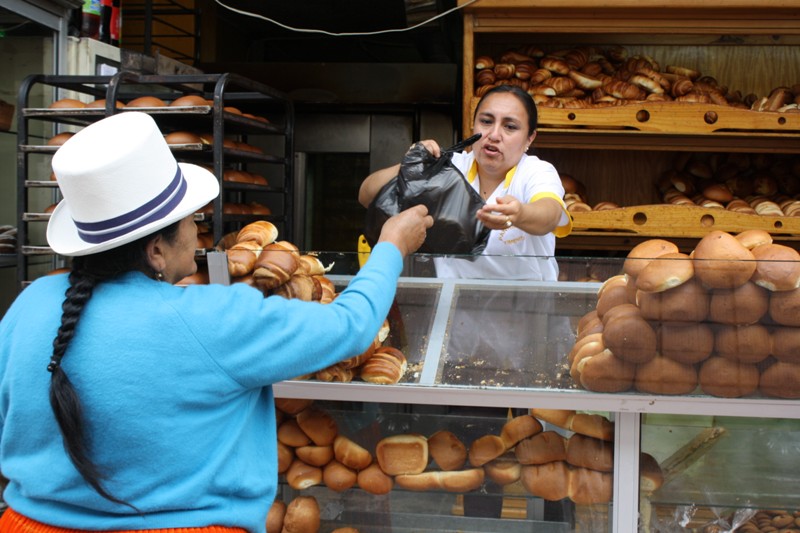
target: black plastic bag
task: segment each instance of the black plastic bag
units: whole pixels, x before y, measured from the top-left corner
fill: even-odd
[[[471,186],[463,175],[452,163],[452,153],[463,149],[481,138],[479,133],[445,150],[437,160],[420,142],[413,146],[406,154],[400,166],[399,174],[393,178],[380,190],[367,209],[364,235],[369,245],[374,247],[386,219],[414,205],[425,204],[434,220],[433,226],[428,230],[426,240],[418,252],[438,254],[480,254],[485,247],[490,230],[476,219],[476,213],[485,203],[481,196]]]

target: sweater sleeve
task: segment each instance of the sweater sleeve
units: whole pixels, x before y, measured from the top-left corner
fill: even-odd
[[[205,302],[213,302],[213,311],[190,312],[185,321],[207,353],[223,371],[246,388],[259,387],[320,370],[336,362],[363,352],[374,338],[387,315],[395,295],[397,280],[402,269],[402,258],[397,247],[388,243],[379,243],[373,249],[367,263],[332,303],[324,304],[274,296],[264,298],[260,292],[248,286],[190,286],[185,289],[187,299],[201,298]],[[187,309],[187,302],[181,302],[181,309]],[[189,305],[188,309],[202,308]]]

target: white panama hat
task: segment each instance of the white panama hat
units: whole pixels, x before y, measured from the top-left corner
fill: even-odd
[[[197,211],[219,194],[219,184],[213,173],[197,165],[177,162],[156,123],[150,115],[140,112],[123,112],[103,119],[80,130],[59,148],[52,159],[52,167],[63,198],[52,213],[46,232],[48,243],[55,253],[66,256],[79,256],[109,250],[151,234]]]

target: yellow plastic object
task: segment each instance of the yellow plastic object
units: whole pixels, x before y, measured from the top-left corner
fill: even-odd
[[[363,267],[368,259],[371,252],[371,248],[367,242],[364,235],[360,235],[358,240],[357,247],[359,267]]]

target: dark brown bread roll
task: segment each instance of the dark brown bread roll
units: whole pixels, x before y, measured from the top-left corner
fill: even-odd
[[[649,361],[637,366],[634,384],[636,390],[650,394],[657,394],[672,395],[689,394],[697,388],[698,382],[697,369],[691,364],[685,364],[660,355]]]
[[[707,359],[712,354],[714,343],[714,333],[710,325],[704,322],[663,322],[658,329],[658,350],[664,356],[677,362],[690,365]]]
[[[706,320],[709,309],[709,293],[695,277],[687,282],[666,291],[655,293],[637,291],[636,301],[643,317],[648,320],[679,322],[700,322]]]
[[[772,340],[768,330],[762,323],[743,326],[720,325],[715,328],[715,354],[740,363],[757,364],[767,358],[772,350]]]
[[[716,323],[736,325],[745,325],[758,323],[768,311],[769,305],[769,291],[750,280],[740,286],[732,289],[714,289],[710,293],[708,320]]]

